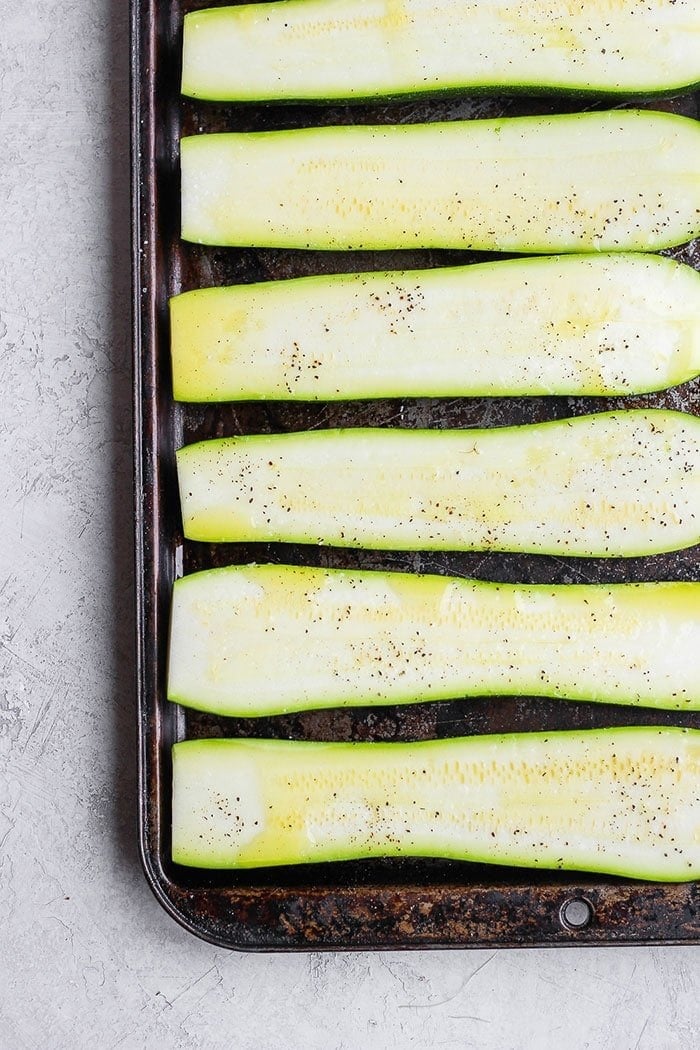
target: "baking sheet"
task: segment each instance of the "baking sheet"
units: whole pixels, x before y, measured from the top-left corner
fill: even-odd
[[[618,878],[416,859],[337,863],[229,873],[180,868],[170,861],[170,746],[180,738],[219,735],[334,740],[412,740],[483,733],[641,724],[700,727],[700,715],[538,698],[491,697],[386,708],[321,711],[253,720],[220,718],[178,708],[164,698],[170,588],[176,575],[221,565],[259,561],[447,573],[512,582],[601,582],[700,579],[700,548],[646,558],[601,560],[526,555],[368,552],[269,544],[209,545],[183,541],[173,453],[184,443],[208,437],[338,426],[468,427],[534,422],[623,406],[671,407],[700,414],[699,381],[659,394],[621,398],[416,399],[326,404],[251,403],[213,406],[179,406],[172,401],[168,348],[167,297],[190,288],[334,272],[454,265],[495,258],[483,253],[450,251],[314,252],[199,247],[179,241],[179,134],[229,130],[257,130],[321,124],[410,122],[610,108],[604,101],[490,96],[347,106],[197,104],[179,97],[181,23],[185,12],[212,2],[132,0],[132,50],[135,495],[141,853],[147,878],[160,902],[186,929],[216,944],[250,950],[507,946],[596,943],[700,943],[700,894],[697,884],[651,884]],[[700,95],[689,94],[644,105],[699,117]],[[700,250],[696,242],[670,253],[700,269]],[[584,900],[583,925],[573,925],[567,902]]]

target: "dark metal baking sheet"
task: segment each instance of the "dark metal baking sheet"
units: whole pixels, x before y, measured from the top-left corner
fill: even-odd
[[[141,850],[146,876],[160,902],[183,927],[216,944],[247,949],[398,948],[700,942],[700,894],[697,884],[652,884],[610,877],[411,859],[314,865],[232,873],[182,869],[170,861],[170,746],[185,736],[223,735],[346,740],[406,740],[491,732],[636,724],[700,726],[698,715],[532,698],[496,697],[367,710],[324,711],[255,720],[217,718],[176,708],[165,700],[167,625],[171,585],[175,575],[217,565],[267,561],[453,573],[505,581],[609,581],[700,578],[699,548],[651,558],[604,560],[486,554],[385,553],[249,544],[212,546],[182,541],[173,452],[185,441],[224,434],[283,431],[340,425],[477,426],[544,420],[622,405],[662,405],[700,413],[700,386],[697,381],[665,393],[624,399],[542,398],[378,401],[328,405],[261,403],[226,406],[181,406],[172,401],[168,352],[167,297],[195,287],[345,270],[432,266],[477,260],[477,253],[428,251],[331,253],[203,248],[179,241],[178,139],[181,133],[356,122],[403,122],[582,109],[581,101],[504,97],[460,98],[354,106],[276,106],[195,104],[178,96],[182,14],[208,4],[175,0],[132,0],[132,57],[135,485]],[[652,105],[698,118],[699,96],[686,95]],[[700,252],[696,243],[672,253],[700,269]],[[572,900],[584,900],[583,925],[575,926],[565,905]],[[605,101],[588,101],[585,108],[605,108]]]

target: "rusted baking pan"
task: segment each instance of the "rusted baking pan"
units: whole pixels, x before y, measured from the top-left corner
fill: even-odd
[[[644,724],[700,727],[699,715],[530,698],[496,697],[364,710],[323,711],[255,720],[225,719],[182,710],[165,699],[165,676],[170,589],[176,575],[214,566],[261,561],[454,573],[491,580],[533,582],[680,580],[700,578],[699,548],[647,558],[603,560],[485,554],[400,554],[249,544],[212,546],[183,541],[173,456],[181,443],[208,436],[351,425],[429,427],[513,424],[624,406],[654,405],[700,412],[698,381],[665,393],[624,399],[551,398],[419,400],[316,404],[251,403],[214,406],[177,405],[172,398],[169,365],[167,299],[171,294],[198,287],[348,270],[422,267],[475,261],[476,253],[425,251],[331,253],[198,247],[179,240],[178,136],[203,131],[283,128],[308,124],[409,121],[574,110],[578,103],[563,99],[491,96],[348,106],[219,105],[182,100],[178,91],[183,13],[207,5],[174,0],[132,0],[132,53],[135,491],[141,852],[147,879],[164,908],[186,929],[218,945],[249,950],[355,949],[644,943],[696,943],[700,941],[700,895],[697,884],[652,884],[617,878],[418,859],[336,863],[229,873],[180,868],[170,861],[170,746],[183,738],[216,735],[364,741],[408,740],[496,732]],[[697,94],[654,103],[655,107],[698,116]],[[693,244],[673,254],[700,268],[700,251]],[[605,108],[604,101],[588,101],[586,108]]]

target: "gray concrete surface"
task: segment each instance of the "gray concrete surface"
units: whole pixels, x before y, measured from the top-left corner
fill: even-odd
[[[125,0],[29,0],[22,6],[3,0],[0,47],[0,349],[2,539],[0,561],[0,1050],[110,1050],[114,1048],[292,1048],[473,1047],[498,1050],[689,1050],[700,1045],[699,952],[690,948],[278,956],[244,956],[212,948],[184,933],[160,910],[141,876],[135,842],[135,769],[131,629],[127,16]]]

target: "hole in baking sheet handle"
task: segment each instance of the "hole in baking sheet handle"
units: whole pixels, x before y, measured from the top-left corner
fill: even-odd
[[[567,929],[572,930],[580,930],[586,928],[590,923],[593,916],[593,910],[592,906],[588,901],[581,897],[573,897],[565,901],[562,905],[559,911],[559,919],[562,926]]]

